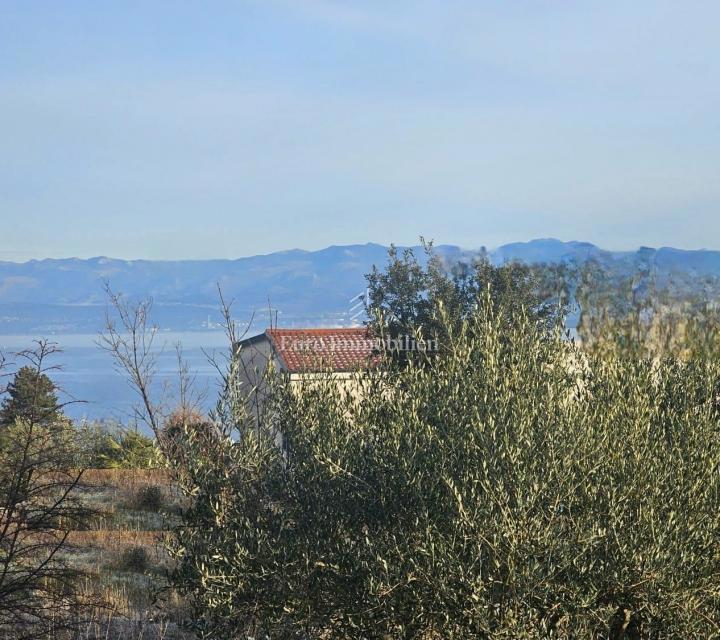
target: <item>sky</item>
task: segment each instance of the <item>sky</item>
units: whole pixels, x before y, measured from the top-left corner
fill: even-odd
[[[415,244],[419,236],[471,248],[544,237],[589,241],[610,249],[632,249],[641,245],[720,249],[720,2],[710,1],[420,0],[246,0],[197,2],[64,0],[1,0],[0,5],[0,260],[103,255],[131,259],[232,258],[281,250],[367,242]]]

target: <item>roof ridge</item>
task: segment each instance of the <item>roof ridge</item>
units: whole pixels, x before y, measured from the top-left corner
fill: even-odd
[[[365,333],[369,332],[369,327],[334,327],[330,328],[326,327],[320,328],[309,327],[305,328],[284,328],[276,327],[274,328],[269,328],[264,331],[267,333],[276,333],[280,332],[301,334],[330,333]]]

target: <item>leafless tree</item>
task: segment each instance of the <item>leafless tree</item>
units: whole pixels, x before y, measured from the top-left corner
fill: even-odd
[[[78,595],[78,572],[68,564],[69,536],[72,531],[81,527],[91,513],[79,500],[78,491],[82,482],[82,470],[73,470],[73,451],[63,436],[63,427],[37,418],[38,412],[30,412],[30,416],[0,428],[0,635],[15,638],[54,638],[77,627],[89,602],[83,602]],[[38,379],[56,367],[47,365],[47,359],[59,350],[54,344],[41,340],[35,348],[15,355],[33,367]],[[5,364],[5,358],[0,356],[0,363]]]
[[[171,415],[197,416],[205,398],[205,392],[196,390],[196,379],[183,357],[181,347],[176,345],[179,397],[175,407],[169,407],[166,394],[157,400],[157,359],[162,350],[162,345],[157,344],[158,328],[151,321],[152,299],[146,299],[136,302],[126,299],[106,285],[109,304],[104,331],[97,343],[112,356],[115,366],[125,377],[140,399],[138,405],[134,410],[136,419],[143,422],[152,430],[162,448],[163,426]],[[252,319],[242,330],[238,328],[232,317],[232,301],[227,301],[218,285],[219,304],[229,348],[220,355],[204,351],[209,363],[218,373],[220,392],[213,414],[217,425],[222,425],[224,431],[240,430],[246,426],[249,416],[258,421],[263,406],[264,367],[257,368],[239,356],[238,346],[252,328]]]
[[[106,313],[105,329],[98,339],[98,345],[109,352],[118,371],[126,377],[131,387],[137,392],[140,403],[133,408],[136,419],[146,424],[159,439],[161,433],[163,417],[166,412],[162,403],[153,398],[152,387],[156,374],[159,351],[156,342],[158,327],[150,322],[150,314],[152,307],[152,299],[148,298],[137,302],[132,302],[115,292],[106,284],[105,288],[109,303],[109,308]]]
[[[97,344],[109,353],[117,370],[123,375],[137,395],[139,402],[133,409],[134,419],[147,425],[155,436],[159,445],[163,449],[164,427],[171,415],[198,415],[205,397],[205,390],[198,390],[196,386],[196,376],[191,370],[183,356],[182,348],[179,343],[174,345],[177,364],[177,388],[178,396],[173,406],[169,401],[170,389],[157,385],[157,369],[158,359],[166,346],[158,343],[158,327],[151,322],[152,299],[148,298],[134,302],[115,292],[106,284],[109,306],[106,314],[105,329],[98,339]]]

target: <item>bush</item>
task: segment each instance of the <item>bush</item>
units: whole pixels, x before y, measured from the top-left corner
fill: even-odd
[[[182,467],[185,463],[185,456],[189,451],[206,444],[210,446],[217,435],[215,426],[207,417],[196,411],[179,409],[170,414],[165,420],[159,440],[165,454]]]
[[[551,340],[527,319],[507,324],[487,309],[449,333],[440,355],[430,362],[356,379],[362,402],[339,391],[333,379],[319,379],[296,393],[288,382],[275,389],[273,423],[198,448],[184,459],[183,488],[194,501],[172,543],[178,563],[172,582],[189,597],[199,626],[218,637],[265,634],[270,637],[539,639],[544,638],[714,638],[720,621],[720,555],[714,552],[720,532],[720,423],[716,394],[720,364],[710,358],[659,361],[620,353],[586,353],[557,335]],[[273,425],[281,425],[287,446],[282,452],[274,444]]]
[[[141,546],[132,546],[123,551],[120,562],[120,567],[124,570],[139,573],[144,573],[147,569],[149,565],[149,556],[147,550]]]
[[[153,439],[134,430],[126,430],[120,424],[100,422],[86,424],[76,429],[75,440],[76,455],[79,465],[94,468],[114,468],[137,469],[153,468],[158,466],[160,461],[159,451]]]
[[[150,485],[139,488],[135,496],[135,506],[139,509],[156,512],[160,511],[164,503],[164,495],[162,489],[155,485]]]

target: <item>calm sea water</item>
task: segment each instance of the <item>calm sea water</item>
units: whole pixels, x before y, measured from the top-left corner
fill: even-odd
[[[124,377],[115,370],[111,356],[96,345],[96,334],[68,334],[50,336],[63,352],[54,355],[48,365],[62,365],[62,370],[48,372],[52,379],[64,392],[63,400],[76,399],[84,402],[67,405],[64,412],[74,419],[95,419],[108,418],[128,422],[138,398]],[[170,404],[177,400],[177,358],[174,345],[179,342],[182,346],[184,357],[196,377],[195,388],[207,391],[206,409],[212,406],[217,396],[219,377],[216,371],[207,360],[203,350],[221,357],[228,352],[228,343],[222,331],[200,332],[161,332],[156,339],[157,375],[153,390],[157,394],[164,393]],[[35,336],[17,335],[0,335],[0,351],[13,363],[6,367],[4,373],[11,373],[24,362],[12,355],[20,350],[32,347]]]

